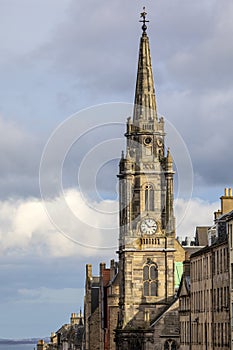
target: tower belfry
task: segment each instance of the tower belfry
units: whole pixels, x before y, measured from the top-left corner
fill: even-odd
[[[170,151],[166,152],[165,145],[164,118],[158,118],[153,74],[150,51],[149,38],[147,34],[147,22],[145,8],[141,14],[142,32],[140,40],[136,88],[133,114],[133,118],[128,117],[125,136],[126,140],[126,155],[122,154],[119,166],[120,222],[119,247],[119,265],[120,289],[118,326],[116,332],[117,349],[121,350],[132,349],[144,349],[143,342],[154,337],[152,327],[157,317],[169,306],[174,297],[174,258],[175,220],[173,210],[173,163]]]

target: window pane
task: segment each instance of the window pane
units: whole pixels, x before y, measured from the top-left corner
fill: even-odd
[[[157,282],[151,282],[151,296],[157,296],[158,294]]]
[[[232,284],[231,288],[233,289],[233,263],[231,263],[231,271],[232,277],[231,275],[232,279]]]
[[[171,350],[176,350],[177,348],[176,343],[177,342],[173,341],[171,346]]]
[[[152,280],[156,280],[158,278],[158,274],[157,267],[154,265],[153,264],[150,268],[150,279]]]
[[[145,187],[145,210],[152,211],[154,210],[154,190],[152,185],[150,184]]]
[[[148,206],[149,202],[149,191],[147,187],[146,186],[145,195],[145,210],[147,210],[148,212],[149,208],[149,204]]]
[[[144,296],[149,296],[149,282],[144,282]]]
[[[154,209],[154,191],[152,187],[150,190],[150,196],[149,194],[150,199],[149,197],[150,203],[150,209],[149,210],[153,211]]]
[[[149,280],[149,267],[147,264],[145,267],[144,265],[143,274],[143,280],[146,281],[144,280]]]

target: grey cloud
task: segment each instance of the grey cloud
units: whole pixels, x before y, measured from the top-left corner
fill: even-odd
[[[199,179],[199,184],[207,186],[220,185],[224,187],[232,184],[233,162],[231,161],[232,137],[232,131],[233,123],[231,115],[232,107],[232,92],[227,93],[215,92],[203,93],[201,97],[192,92],[182,93],[174,93],[169,96],[169,106],[167,103],[167,95],[162,95],[162,109],[163,107],[166,115],[171,116],[169,119],[176,127],[181,134],[185,141],[190,153],[194,168],[195,177]]]
[[[101,101],[122,99],[133,102],[138,49],[138,40],[141,30],[138,21],[141,5],[136,6],[129,0],[123,3],[116,1],[110,3],[105,0],[101,0],[96,7],[95,1],[68,1],[64,7],[59,7],[58,17],[51,15],[52,6],[45,7],[45,3],[40,4],[39,15],[46,9],[46,20],[53,19],[52,24],[47,24],[46,37],[38,37],[34,45],[27,41],[27,55],[23,56],[21,52],[13,56],[6,67],[10,70],[14,66],[14,72],[18,72],[20,66],[21,74],[13,74],[9,79],[4,75],[9,91],[14,90],[12,97],[22,94],[21,99],[17,99],[19,109],[26,119],[39,124],[37,135],[41,140],[41,144],[25,139],[21,145],[13,142],[2,162],[2,193],[11,194],[15,191],[20,195],[26,193],[37,194],[37,170],[44,140],[40,133],[43,128],[51,128],[59,121],[78,108]],[[232,51],[229,38],[233,30],[231,21],[232,3],[227,0],[223,4],[216,1],[205,1],[185,2],[178,0],[172,2],[167,0],[157,4],[147,2],[148,16],[151,21],[148,30],[151,42],[151,49],[153,60],[159,109],[169,119],[173,120],[187,142],[197,173],[213,182],[221,180],[213,175],[213,160],[211,156],[205,157],[204,161],[200,160],[199,144],[203,144],[204,150],[207,146],[208,135],[213,135],[211,145],[217,130],[212,118],[221,115],[222,125],[231,123],[232,101],[215,103],[216,110],[212,109],[209,91],[212,91],[212,99],[218,101],[219,94],[224,94],[231,89],[231,71]],[[221,149],[217,144],[212,145],[212,153],[220,157],[228,152],[227,144],[231,143],[230,136],[226,133]],[[35,119],[29,117],[35,109]],[[9,175],[11,171],[19,177],[17,182],[17,176]],[[28,7],[28,13],[35,11]],[[77,155],[73,162],[78,162]],[[222,177],[222,182],[228,180]]]
[[[2,118],[0,118],[0,130],[1,134],[0,145],[1,158],[0,167],[0,180],[1,198],[16,196],[25,196],[34,194],[38,194],[38,182],[36,181],[38,177],[38,170],[40,157],[42,146],[38,140],[15,123],[9,122]]]
[[[231,120],[232,100],[222,101],[219,95],[228,93],[232,83],[231,65],[233,50],[229,44],[233,28],[231,19],[233,8],[230,1],[226,1],[223,5],[218,2],[203,1],[194,3],[181,1],[171,2],[166,1],[157,5],[149,5],[149,16],[152,20],[148,30],[151,40],[151,48],[154,64],[154,69],[158,94],[158,104],[165,115],[175,123],[187,142],[194,163],[195,173],[207,183],[224,183],[230,180],[230,175],[221,175],[223,166],[227,166],[231,139],[230,133],[223,130],[227,124],[231,130]],[[52,47],[57,59],[53,69],[63,68],[65,73],[77,75],[79,87],[84,86],[88,89],[89,97],[103,95],[107,98],[115,92],[118,97],[124,95],[131,99],[136,69],[137,40],[133,40],[133,45],[129,45],[136,32],[140,32],[135,21],[135,13],[128,14],[126,10],[116,21],[113,12],[120,9],[115,3],[111,8],[104,1],[88,16],[88,23],[85,27],[85,18],[79,20],[79,25],[85,29],[84,34],[78,31],[78,26],[72,22],[64,24],[61,28],[65,50],[59,48],[55,39]],[[73,1],[73,19],[79,11],[86,13],[90,3],[76,5]],[[176,93],[176,101],[172,101],[170,96]],[[219,159],[219,166],[216,172],[216,158]],[[111,18],[111,31],[107,29]],[[101,15],[106,19],[100,22]],[[156,12],[158,23],[156,23],[155,17]],[[114,74],[117,70],[121,74]]]
[[[231,64],[233,56],[233,52],[232,45],[228,45],[230,44],[233,32],[232,16],[233,12],[233,4],[229,0],[223,3],[215,2],[215,6],[213,3],[207,7],[193,5],[194,9],[198,6],[199,12],[194,14],[193,22],[190,14],[183,17],[192,21],[190,23],[180,23],[185,24],[182,28],[184,34],[181,34],[182,41],[181,45],[176,44],[174,48],[170,50],[170,57],[166,57],[163,63],[166,74],[164,78],[169,85],[169,80],[173,81],[173,88],[179,87],[182,90],[188,89],[192,90],[201,91],[208,89],[213,90],[226,89],[232,86],[232,73]],[[179,34],[174,27],[175,35]]]

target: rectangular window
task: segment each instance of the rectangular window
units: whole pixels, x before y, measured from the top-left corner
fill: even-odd
[[[228,224],[228,234],[230,246],[231,249],[233,244],[232,233],[232,224]]]
[[[213,306],[213,310],[216,311],[216,289],[214,289],[213,297],[214,301]]]
[[[231,327],[233,327],[233,316],[231,319]],[[233,314],[233,302],[231,306],[232,310],[232,316]]]
[[[232,224],[230,224],[230,229],[231,243],[231,249],[233,247],[233,243],[232,230]]]
[[[215,274],[215,253],[213,253],[212,260],[212,274]]]
[[[231,287],[233,290],[233,263],[231,263]]]
[[[222,273],[222,262],[223,258],[222,260],[223,255],[222,257],[222,251],[223,253],[222,249],[220,249],[219,254],[219,263],[220,267],[219,272]]]

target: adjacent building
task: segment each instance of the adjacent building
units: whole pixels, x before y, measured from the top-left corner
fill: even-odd
[[[233,269],[232,246],[233,198],[231,189],[225,189],[225,195],[221,197],[221,209],[215,213],[215,224],[208,229],[209,236],[208,245],[199,251],[192,254],[189,261],[184,261],[184,272],[179,292],[180,305],[179,309],[180,317],[180,349],[184,350],[191,349],[201,350],[214,349],[220,349],[224,350],[232,348],[232,308],[233,303],[232,296],[232,279]]]
[[[86,265],[86,282],[85,291],[84,312],[85,334],[85,350],[94,349],[115,349],[114,332],[117,326],[118,316],[119,294],[120,282],[119,284],[118,263],[111,259],[110,268],[106,268],[105,263],[101,263],[99,269],[99,276],[93,276],[92,271],[92,265]]]

